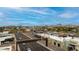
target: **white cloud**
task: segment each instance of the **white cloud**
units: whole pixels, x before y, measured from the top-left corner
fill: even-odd
[[[52,9],[52,10],[48,8],[42,8],[41,6],[41,9],[31,9],[30,11],[40,14],[47,14],[45,15],[50,14],[55,14],[56,12],[56,11]]]
[[[6,14],[2,12],[0,12],[0,20],[4,20],[6,18]]]
[[[47,13],[43,11],[30,8],[26,7],[27,8],[15,7],[10,7],[10,9],[14,9],[18,11],[28,11],[41,14],[47,14]]]
[[[0,12],[0,16],[4,16],[4,13]]]
[[[29,10],[29,11],[40,14],[49,14],[47,12],[40,10],[34,10],[33,9]]]
[[[36,9],[29,7],[24,8],[26,7],[10,7],[8,8],[13,9],[17,11],[17,12],[21,11],[19,12],[24,12],[22,11],[27,12],[32,12],[40,14],[51,14],[51,13],[55,14],[57,12],[54,10],[52,10],[48,8],[41,8],[43,7],[39,8],[38,6],[38,9]]]
[[[73,18],[79,15],[77,14],[79,13],[70,13],[66,12],[64,13],[63,13],[59,15],[58,16],[58,17],[65,18]]]
[[[19,10],[23,8],[19,7],[9,7],[10,9],[14,9]]]

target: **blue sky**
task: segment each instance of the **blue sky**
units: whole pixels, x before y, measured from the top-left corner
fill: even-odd
[[[64,24],[79,24],[79,8],[74,7],[76,8],[68,7],[0,7],[0,26],[15,25],[30,25],[28,26],[33,25],[49,25]]]

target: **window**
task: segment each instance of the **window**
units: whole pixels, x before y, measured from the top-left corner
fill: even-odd
[[[60,47],[60,44],[58,42],[58,47]]]
[[[54,45],[56,45],[56,42],[54,42]]]

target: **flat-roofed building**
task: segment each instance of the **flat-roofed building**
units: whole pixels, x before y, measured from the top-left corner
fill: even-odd
[[[37,33],[37,35],[42,37],[43,38],[47,38],[48,39],[48,43],[49,45],[51,41],[52,46],[58,47],[59,49],[70,50],[68,51],[74,50],[78,51],[77,50],[79,51],[79,37],[73,37],[65,35],[54,34],[56,35],[52,34],[53,35],[46,33]]]
[[[3,48],[9,46],[13,47],[12,48],[12,50],[17,50],[15,48],[16,44],[15,46],[15,38],[14,34],[9,34],[7,31],[6,33],[4,32],[2,33],[0,33],[0,49],[6,50],[5,49],[7,48],[3,49]],[[13,48],[14,48],[15,49],[13,49]]]
[[[0,47],[0,51],[12,51],[12,46],[7,46],[5,47]]]

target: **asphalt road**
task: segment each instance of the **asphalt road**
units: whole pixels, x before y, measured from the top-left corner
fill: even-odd
[[[48,51],[50,50],[46,48],[39,44],[35,41],[35,42],[22,43],[19,44],[19,47],[21,51]],[[18,31],[15,35],[16,37],[16,41],[21,40],[29,40],[33,38],[35,38],[32,33],[32,36],[31,34],[27,34],[26,36],[19,32]],[[29,38],[28,39],[28,37],[29,37]]]
[[[31,43],[27,43],[23,44],[24,43],[20,44],[19,44],[21,51],[30,51],[28,50],[33,51],[49,51],[49,50],[45,48],[36,42],[29,42]]]

